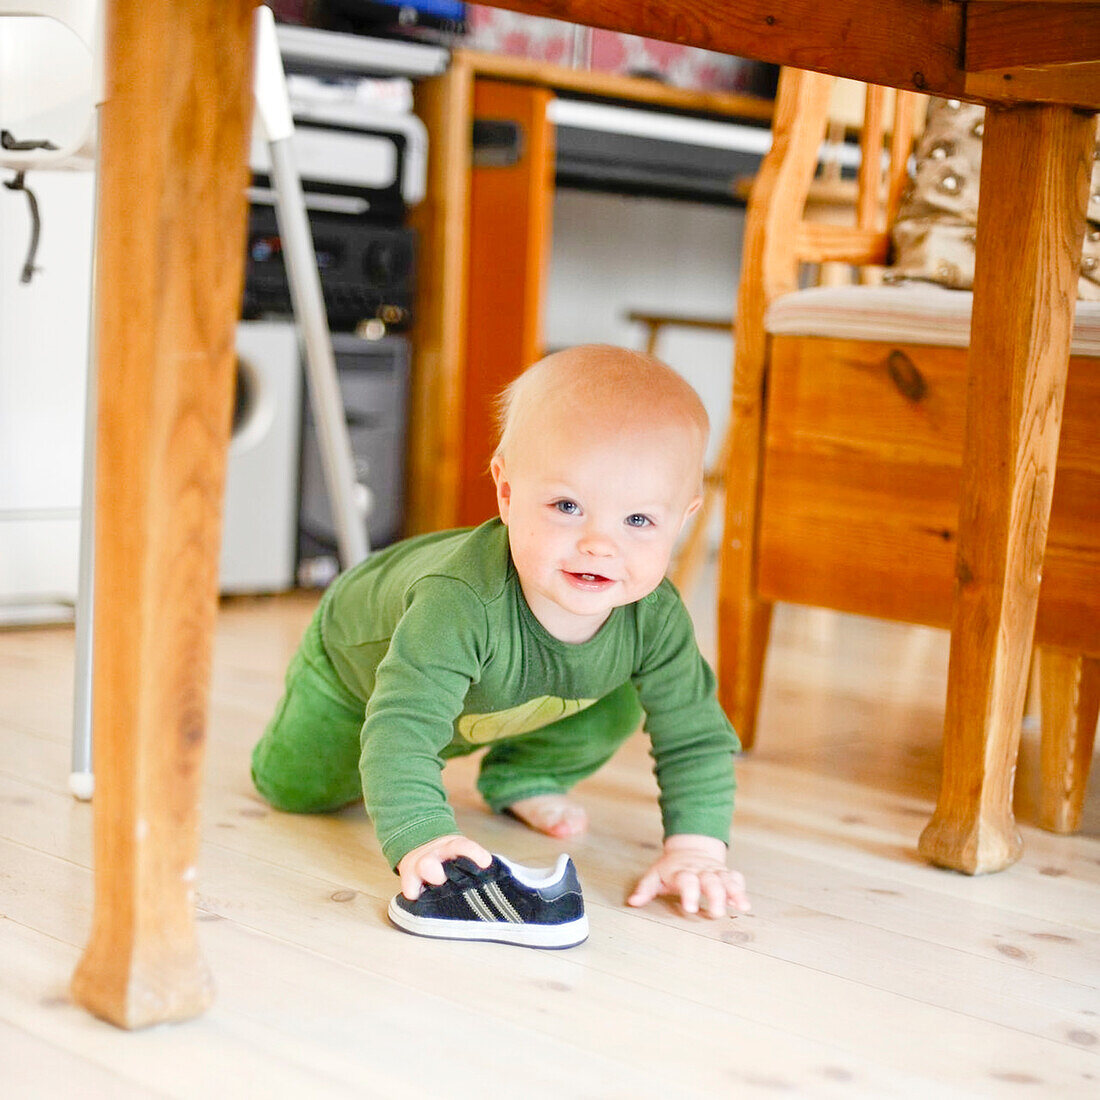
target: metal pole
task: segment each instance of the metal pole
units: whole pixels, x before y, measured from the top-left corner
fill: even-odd
[[[90,284],[92,289],[88,326],[83,455],[77,594],[74,616],[74,706],[72,728],[70,791],[78,800],[89,801],[95,792],[92,752],[95,526],[95,484],[98,400],[98,359],[96,345],[94,289],[99,180],[99,110],[105,98],[104,4],[95,9],[89,44],[93,65],[93,102],[97,118],[92,146],[94,187],[96,194],[92,223],[92,268]]]
[[[94,777],[92,761],[92,725],[95,509],[95,468],[97,413],[97,379],[98,361],[95,350],[94,299],[89,320],[89,348],[85,402],[82,493],[81,497],[79,561],[75,612],[74,705],[69,786],[73,796],[83,801],[91,800],[94,789]],[[93,217],[93,257],[95,253],[95,221]]]
[[[271,176],[276,196],[276,210],[294,315],[301,329],[310,401],[318,434],[323,471],[332,511],[341,565],[346,568],[363,560],[369,553],[367,529],[360,501],[366,495],[356,481],[354,460],[327,321],[318,267],[299,176],[291,149],[293,125],[271,9],[260,6],[256,16],[256,95],[259,116],[267,139],[271,162]]]

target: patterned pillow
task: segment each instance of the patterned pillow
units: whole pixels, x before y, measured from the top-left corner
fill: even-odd
[[[915,173],[906,192],[893,230],[894,262],[883,277],[889,282],[917,279],[938,283],[954,289],[971,289],[973,284],[977,211],[984,117],[984,108],[954,100],[932,99],[929,103],[924,132],[917,142]],[[1100,300],[1100,134],[1099,130],[1089,192],[1089,204],[1078,298]]]

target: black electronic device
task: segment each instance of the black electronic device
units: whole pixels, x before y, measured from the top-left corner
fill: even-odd
[[[310,210],[309,217],[329,325],[335,331],[353,331],[362,321],[381,320],[390,331],[406,329],[412,320],[415,265],[415,231],[405,226],[384,226],[339,214]],[[253,204],[249,215],[243,316],[247,319],[292,313],[292,305],[282,250],[282,243],[273,207]]]
[[[373,549],[388,544],[403,534],[406,433],[410,359],[408,337],[391,335],[371,341],[348,334],[333,334],[333,347],[336,367],[348,428],[356,480],[367,489],[366,527]],[[299,581],[305,586],[324,585],[336,572],[336,536],[321,455],[320,442],[309,403],[303,407],[299,527]]]
[[[311,25],[331,30],[361,34],[385,35],[433,40],[447,40],[464,32],[466,27],[466,4],[455,0],[310,0],[306,5],[306,18]]]

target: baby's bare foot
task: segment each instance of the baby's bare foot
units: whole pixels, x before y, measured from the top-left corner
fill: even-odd
[[[557,838],[565,838],[581,834],[587,829],[588,819],[584,809],[561,795],[549,794],[518,800],[508,807],[509,812],[535,830]]]

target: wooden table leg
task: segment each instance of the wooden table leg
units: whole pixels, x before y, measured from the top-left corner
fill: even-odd
[[[193,912],[200,786],[217,584],[221,507],[233,388],[235,329],[242,283],[251,92],[252,0],[112,0],[107,10],[107,98],[101,114],[95,313],[99,384],[95,605],[95,901],[92,934],[71,986],[76,1000],[97,1015],[127,1029],[194,1016],[210,1003],[212,984],[196,943]]]
[[[920,840],[920,853],[935,863],[972,874],[999,870],[1018,859],[1022,847],[1012,813],[1012,790],[1055,470],[1095,128],[1092,117],[1063,106],[1023,106],[986,111],[965,449],[941,791],[936,811]]]

